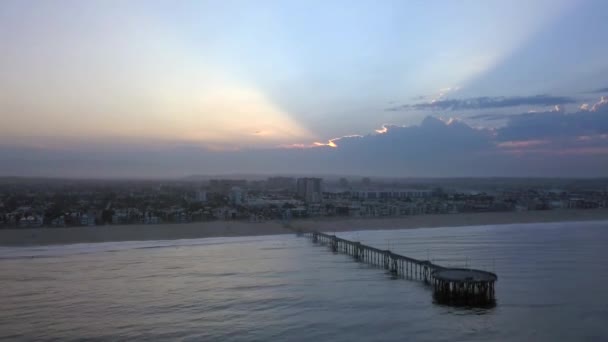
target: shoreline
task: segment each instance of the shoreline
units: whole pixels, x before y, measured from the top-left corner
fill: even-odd
[[[144,224],[128,225],[58,228],[48,228],[0,229],[0,246],[33,246],[104,242],[162,240],[193,239],[202,238],[293,234],[297,231],[310,231],[339,232],[365,230],[412,229],[423,228],[471,226],[582,221],[597,221],[608,220],[608,209],[565,209],[561,210],[512,212],[463,213],[453,214],[437,214],[379,218],[375,217],[357,218],[344,217],[300,219],[285,223],[278,221],[257,222],[229,221],[216,221],[176,224],[142,225]]]

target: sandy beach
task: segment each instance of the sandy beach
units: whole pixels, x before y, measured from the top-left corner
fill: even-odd
[[[217,221],[180,224],[99,226],[89,227],[21,229],[0,229],[0,246],[16,246],[85,243],[92,242],[129,241],[186,239],[214,237],[250,236],[261,235],[292,234],[297,231],[317,231],[336,232],[359,230],[390,229],[406,229],[440,227],[447,227],[525,223],[608,220],[608,209],[580,210],[566,210],[483,213],[467,213],[440,215],[423,215],[387,218],[330,218],[294,220],[287,224],[279,221],[273,221],[253,223],[244,221]]]

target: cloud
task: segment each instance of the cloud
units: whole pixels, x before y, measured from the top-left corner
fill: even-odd
[[[329,139],[325,142],[284,145],[278,148],[228,150],[214,150],[185,145],[161,148],[130,146],[109,149],[93,145],[85,145],[80,149],[63,150],[40,147],[26,149],[0,145],[0,175],[84,177],[179,177],[194,174],[256,173],[261,174],[340,174],[407,177],[542,176],[600,176],[608,173],[608,109],[605,97],[595,105],[595,109],[568,114],[561,111],[552,111],[509,115],[504,126],[496,129],[474,128],[459,119],[444,120],[431,116],[426,117],[419,125],[403,126],[386,124],[367,135],[353,135]]]
[[[587,93],[608,93],[608,87],[604,87],[606,88],[601,88],[590,91]]]
[[[479,120],[491,121],[496,120],[501,120],[509,118],[512,115],[506,114],[479,114],[475,115],[467,116],[468,119]]]
[[[595,112],[600,110],[608,104],[608,97],[604,96],[602,96],[600,101],[594,104],[590,110],[590,111]]]
[[[587,103],[583,104],[579,107],[580,111],[587,111],[596,112],[602,110],[602,108],[608,105],[608,96],[602,96],[599,101],[594,104],[591,106]]]
[[[544,140],[523,140],[519,141],[509,141],[503,142],[498,144],[499,147],[504,148],[526,148],[534,146],[543,145],[548,143],[548,141]]]
[[[432,96],[433,99],[430,101],[433,103],[442,100],[450,94],[458,91],[462,88],[460,86],[456,86],[454,87],[447,87],[440,89],[438,93]]]
[[[382,134],[387,132],[388,130],[388,126],[389,126],[391,125],[383,124],[380,129],[375,129],[375,132],[379,134]]]
[[[336,148],[337,146],[334,141],[334,139],[329,139],[327,143],[317,142],[313,142],[314,146],[325,146],[329,147]]]
[[[331,139],[326,143],[291,145],[280,148],[246,149],[231,151],[219,151],[183,145],[164,149],[135,147],[107,150],[91,144],[78,150],[52,150],[42,147],[20,150],[7,146],[0,146],[0,158],[4,161],[0,167],[0,175],[58,176],[69,177],[178,177],[190,174],[249,173],[275,173],[358,174],[400,176],[466,174],[480,154],[490,154],[495,149],[486,131],[474,129],[457,120],[445,121],[429,116],[419,125],[409,126],[384,125],[384,133],[373,133],[363,136],[352,135]]]
[[[489,146],[486,135],[487,131],[474,129],[459,120],[450,120],[446,121],[428,115],[419,125],[408,126],[384,125],[381,133],[378,132],[364,136],[347,136],[334,141],[337,145],[339,150],[352,150],[362,154],[369,153],[375,153],[379,150],[397,155],[412,155],[424,153],[432,153],[436,156],[444,155],[459,151],[470,151],[482,149]]]
[[[587,136],[608,133],[608,97],[602,97],[600,101],[596,103],[589,109],[589,106],[582,106],[580,111],[568,114],[561,111],[555,111],[528,113],[510,116],[506,125],[497,130],[498,139],[502,141],[524,140],[547,139],[562,139],[568,137]]]
[[[410,104],[390,108],[386,109],[390,111],[413,110],[470,110],[493,109],[515,107],[527,105],[530,106],[553,106],[558,105],[571,104],[577,102],[573,98],[564,96],[536,95],[535,96],[491,97],[480,97],[461,99],[440,99],[435,101]]]

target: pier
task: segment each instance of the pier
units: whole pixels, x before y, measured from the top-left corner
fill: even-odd
[[[329,246],[333,252],[351,255],[358,262],[362,262],[386,269],[391,274],[396,277],[422,281],[433,287],[433,296],[435,301],[440,304],[474,306],[493,306],[495,302],[495,283],[497,279],[496,274],[487,271],[459,268],[448,268],[433,263],[428,260],[421,260],[394,253],[389,250],[383,250],[363,244],[320,232],[303,233],[315,243]]]

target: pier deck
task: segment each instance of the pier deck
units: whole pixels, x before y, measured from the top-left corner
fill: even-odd
[[[433,286],[435,302],[444,304],[478,306],[495,305],[495,283],[497,279],[496,274],[480,270],[456,268],[447,268],[433,263],[427,260],[421,260],[394,253],[389,250],[384,250],[324,233],[318,232],[303,233],[314,242],[329,246],[333,252],[352,255],[356,261],[371,264],[385,269],[395,276],[411,279],[421,280],[428,284]]]

